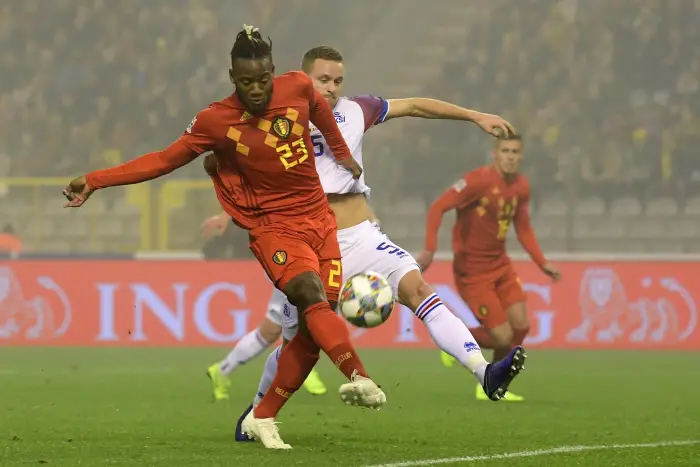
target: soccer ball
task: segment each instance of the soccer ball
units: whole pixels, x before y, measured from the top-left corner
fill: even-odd
[[[345,283],[340,293],[339,312],[347,321],[356,326],[364,328],[373,328],[387,321],[392,312],[395,304],[394,292],[387,280],[379,274],[370,271],[351,276]]]

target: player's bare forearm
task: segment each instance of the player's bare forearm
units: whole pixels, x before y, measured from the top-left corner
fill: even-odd
[[[197,158],[199,154],[189,148],[178,140],[162,151],[148,153],[121,165],[112,168],[94,171],[86,175],[87,184],[92,191],[102,188],[140,183],[154,179],[167,174]]]
[[[409,98],[405,99],[393,99],[388,101],[389,107],[385,120],[402,117],[413,117],[429,119],[437,119],[456,120],[472,122],[479,126],[485,132],[493,136],[501,137],[517,134],[514,128],[509,122],[498,116],[462,107],[443,101],[426,98]]]
[[[389,100],[389,110],[385,119],[404,117],[413,117],[429,119],[443,119],[469,121],[474,121],[481,113],[477,111],[461,107],[444,101],[427,98],[408,98],[404,99],[393,99]]]

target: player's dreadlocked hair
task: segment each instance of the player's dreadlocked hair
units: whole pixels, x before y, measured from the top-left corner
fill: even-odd
[[[230,53],[232,64],[238,59],[259,59],[267,57],[272,58],[272,43],[270,37],[266,42],[262,37],[258,28],[252,26],[244,25],[244,29],[238,33]]]
[[[308,73],[311,69],[314,62],[318,59],[336,62],[343,62],[343,55],[337,50],[328,46],[319,46],[311,49],[304,54],[302,61],[302,70]]]

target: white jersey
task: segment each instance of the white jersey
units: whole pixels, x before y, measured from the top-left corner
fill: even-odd
[[[364,170],[362,156],[362,145],[365,132],[375,125],[384,122],[390,106],[386,100],[372,96],[359,96],[352,98],[340,98],[333,110],[337,124],[348,146],[353,157]],[[322,185],[326,194],[364,193],[368,198],[371,190],[365,183],[364,172],[359,179],[355,180],[350,172],[338,164],[332,152],[320,131],[310,124],[311,137],[314,147],[316,167]]]

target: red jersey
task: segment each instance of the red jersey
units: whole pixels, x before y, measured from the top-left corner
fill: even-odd
[[[434,252],[437,248],[437,235],[443,213],[451,209],[457,209],[457,218],[453,229],[452,248],[455,255],[455,273],[463,275],[473,275],[491,271],[510,262],[505,246],[507,233],[511,224],[514,222],[519,241],[537,264],[543,266],[546,261],[536,240],[530,221],[529,210],[530,186],[525,176],[518,174],[511,182],[506,182],[501,174],[491,165],[469,172],[432,204],[428,212],[425,249]]]
[[[116,168],[93,172],[87,175],[88,186],[93,189],[139,182],[160,176],[186,164],[204,152],[213,151],[219,166],[218,174],[212,177],[220,203],[236,224],[247,230],[301,217],[315,217],[330,209],[316,170],[309,125],[310,120],[323,134],[338,161],[352,156],[338,128],[333,114],[325,99],[314,89],[310,78],[302,72],[291,72],[275,77],[272,98],[265,113],[259,117],[249,114],[235,93],[199,112],[181,137],[166,150],[145,155]]]

